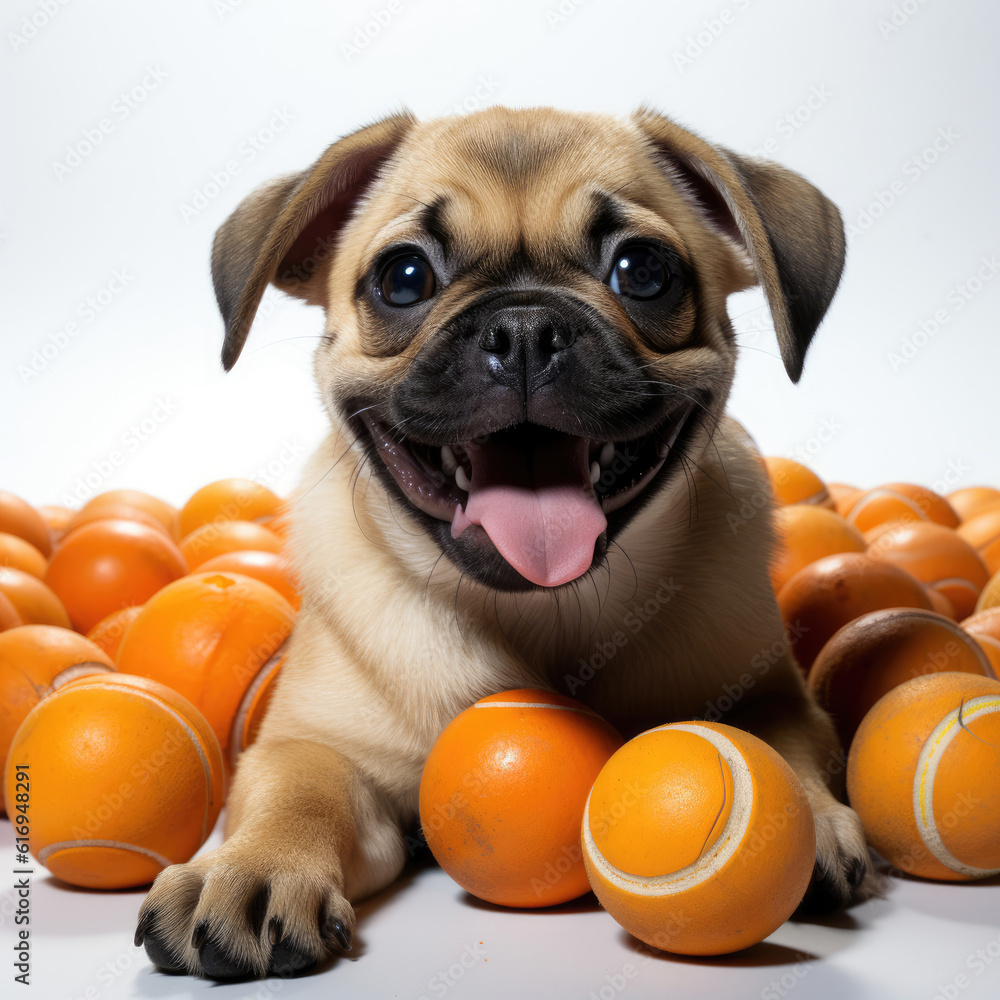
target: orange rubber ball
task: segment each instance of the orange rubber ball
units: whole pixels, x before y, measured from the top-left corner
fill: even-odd
[[[587,802],[582,831],[584,858],[591,885],[603,907],[632,935],[660,950],[689,955],[717,955],[747,948],[769,935],[793,913],[807,889],[814,866],[816,845],[813,818],[805,792],[791,768],[776,751],[751,734],[720,723],[693,722],[665,725],[638,735],[611,757],[595,781]]]
[[[953,621],[931,611],[899,608],[874,611],[855,619],[838,630],[824,646],[809,672],[808,685],[820,705],[831,714],[843,747],[848,748],[861,721],[874,704],[889,691],[913,677],[942,672],[962,672],[985,676],[994,676],[990,663],[978,642]]]
[[[788,632],[793,654],[802,669],[807,672],[823,646],[838,629],[863,614],[889,607],[907,607],[931,610],[931,602],[923,586],[907,572],[890,563],[874,561],[862,553],[843,553],[825,557],[805,567],[789,580],[777,595],[779,607]]]
[[[134,605],[120,609],[103,618],[86,633],[87,637],[104,651],[112,661],[116,661],[118,651],[126,633],[142,609],[142,605]]]
[[[105,502],[97,505],[89,505],[74,513],[67,524],[63,539],[80,526],[97,521],[116,520],[132,521],[155,529],[173,541],[169,531],[157,517],[145,510],[120,503]]]
[[[877,560],[884,560],[904,569],[930,589],[940,592],[949,600],[958,618],[967,617],[974,610],[978,596],[990,577],[985,565],[973,547],[952,529],[932,522],[916,521],[890,521],[866,533],[868,557]]]
[[[995,674],[1000,678],[1000,607],[991,607],[978,612],[961,622],[961,626],[981,647],[991,663]]]
[[[1000,507],[1000,490],[990,487],[970,487],[957,490],[947,495],[947,500],[963,522],[967,521],[980,513],[992,508]]]
[[[10,566],[0,566],[0,591],[10,600],[23,624],[46,624],[71,629],[72,625],[68,614],[62,602],[56,594],[45,582],[30,574]]]
[[[198,573],[173,582],[150,598],[132,623],[119,648],[117,661],[119,670],[152,678],[171,687],[186,697],[204,714],[217,737],[224,755],[230,755],[234,720],[246,694],[263,670],[266,674],[289,635],[294,621],[294,610],[277,591],[261,581],[240,574]]]
[[[0,633],[23,624],[23,622],[15,607],[8,597],[0,589]]]
[[[779,504],[814,504],[833,509],[834,504],[825,484],[811,469],[796,461],[784,457],[764,457],[764,462],[775,498]]]
[[[41,505],[37,510],[49,528],[52,541],[56,541],[62,537],[70,520],[76,512],[70,508],[59,505]]]
[[[95,644],[72,630],[48,625],[22,625],[0,633],[0,761],[5,759],[15,733],[31,709],[46,696],[70,680],[80,676],[114,670],[113,661]]]
[[[0,531],[0,565],[10,566],[28,573],[40,579],[44,575],[46,567],[46,558],[35,546],[18,536]]]
[[[213,557],[200,564],[197,572],[235,572],[256,578],[271,586],[285,597],[296,611],[300,607],[301,598],[294,582],[291,567],[284,555],[274,552],[255,550],[238,550]]]
[[[848,759],[847,784],[850,803],[860,817],[869,843],[897,868],[914,876],[957,881],[1000,875],[1000,714],[1000,680],[963,673],[941,673],[913,679],[888,692],[868,713],[857,731]]]
[[[87,888],[120,889],[148,884],[168,865],[187,862],[205,841],[216,823],[223,800],[223,775],[220,749],[209,725],[193,705],[173,690],[145,678],[111,674],[79,678],[64,685],[29,712],[14,739],[6,772],[5,799],[16,832],[25,814],[29,850],[58,879]],[[17,813],[20,805],[30,805],[30,813]]]
[[[576,898],[589,889],[579,846],[580,824],[588,792],[602,766],[623,741],[615,730],[588,708],[568,697],[540,690],[519,689],[485,697],[458,715],[442,732],[425,762],[419,795],[419,811],[424,835],[435,858],[456,882],[473,895],[499,905],[533,908],[552,905]]]
[[[16,535],[24,539],[33,545],[47,557],[51,554],[51,534],[48,526],[38,511],[21,498],[5,490],[0,489],[0,531]]]
[[[845,515],[846,519],[863,532],[891,520],[916,521],[931,521],[954,529],[959,523],[958,515],[943,497],[922,486],[905,483],[890,483],[868,491],[857,498]]]
[[[65,537],[50,561],[45,580],[66,607],[75,628],[85,633],[111,612],[123,607],[142,604],[163,587],[185,574],[188,568],[178,548],[161,530],[127,520],[101,520],[80,526]]]
[[[204,524],[238,520],[250,522],[275,515],[282,503],[281,498],[268,488],[252,480],[241,478],[227,478],[206,485],[192,495],[180,512],[180,530],[183,538]]]
[[[121,505],[130,508],[144,511],[156,518],[175,542],[181,538],[179,526],[179,512],[176,507],[161,499],[141,491],[129,489],[116,489],[95,496],[84,505],[83,510],[92,510],[100,507]]]
[[[980,594],[976,604],[975,611],[980,612],[991,608],[1000,606],[1000,570],[990,578]]]
[[[866,547],[864,536],[835,512],[826,508],[808,504],[792,504],[777,508],[774,513],[778,545],[771,562],[770,576],[773,589],[777,592],[799,570],[825,556],[846,552],[864,552]]]
[[[832,482],[827,484],[827,488],[833,502],[834,510],[844,517],[853,504],[865,491],[857,487],[842,483]]]
[[[237,551],[248,550],[281,553],[283,544],[282,539],[276,533],[261,525],[248,521],[224,521],[203,524],[182,539],[180,546],[190,571],[198,570],[207,561],[219,555]]]
[[[964,523],[957,529],[957,533],[975,549],[983,560],[990,574],[1000,573],[1000,508],[990,508],[976,515]]]

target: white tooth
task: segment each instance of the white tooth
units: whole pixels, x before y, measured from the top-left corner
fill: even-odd
[[[596,460],[591,464],[590,473],[590,480],[591,484],[595,484],[599,481],[601,474],[601,466]]]
[[[606,467],[610,465],[614,458],[615,454],[615,446],[613,442],[607,442],[602,447],[599,456],[599,462],[602,467]]]
[[[455,481],[457,486],[462,490],[468,492],[471,487],[471,481],[465,471],[464,467],[460,465],[455,468]]]
[[[457,460],[450,446],[446,445],[441,447],[441,465],[442,469],[446,474],[450,475],[454,474],[458,466]]]

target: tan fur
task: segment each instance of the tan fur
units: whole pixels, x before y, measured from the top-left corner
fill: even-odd
[[[825,263],[821,248],[839,222],[835,209],[800,177],[733,157],[647,110],[631,118],[500,108],[422,124],[400,115],[332,146],[314,168],[251,196],[218,233],[212,266],[227,327],[226,365],[235,361],[267,280],[327,306],[327,339],[315,355],[315,374],[333,429],[306,469],[295,499],[291,544],[305,595],[282,676],[258,741],[241,760],[228,804],[227,841],[216,852],[161,874],[143,907],[139,932],[175,965],[202,972],[204,956],[190,941],[198,926],[245,971],[265,972],[277,937],[311,959],[338,950],[331,924],[353,929],[353,902],[393,881],[407,857],[403,834],[416,815],[418,785],[425,757],[445,724],[479,697],[508,688],[538,686],[565,691],[595,708],[626,735],[672,719],[710,716],[730,698],[726,721],[758,732],[785,755],[807,788],[817,821],[819,869],[842,898],[851,884],[871,888],[867,854],[856,816],[834,798],[843,765],[832,726],[807,693],[769,585],[767,565],[773,543],[767,478],[741,427],[722,414],[737,355],[724,307],[727,295],[760,279],[770,301],[786,365],[796,378],[811,330],[796,329],[781,280],[833,295],[840,263]],[[449,227],[461,251],[489,266],[518,244],[556,273],[577,240],[594,190],[616,193],[638,230],[660,235],[682,254],[697,275],[697,292],[669,332],[670,344],[648,344],[610,292],[562,272],[559,280],[611,320],[657,376],[677,383],[708,370],[718,389],[716,408],[675,480],[630,522],[599,567],[571,585],[522,593],[497,592],[463,575],[375,478],[339,407],[358,390],[385,394],[442,324],[465,308],[472,293],[461,281],[441,291],[418,338],[394,348],[354,297],[356,282],[380,248],[413,231],[422,208],[447,191]],[[816,230],[813,264],[801,275],[782,256],[782,197]],[[697,186],[712,184],[736,223],[730,233],[710,223]],[[326,208],[335,213],[334,240],[311,234]],[[767,193],[755,202],[745,177],[766,177]],[[369,164],[371,179],[360,192],[357,162]],[[254,907],[251,899],[268,885],[271,893]]]

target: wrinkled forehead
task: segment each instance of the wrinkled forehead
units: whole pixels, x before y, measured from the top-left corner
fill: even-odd
[[[497,109],[497,113],[434,121],[417,128],[400,149],[392,165],[374,189],[365,214],[364,234],[370,243],[381,244],[405,238],[421,228],[446,246],[490,247],[498,251],[537,247],[549,253],[562,242],[568,252],[579,243],[582,229],[602,222],[601,215],[650,212],[662,218],[665,179],[653,166],[652,154],[637,128],[629,122],[601,116],[531,113]]]

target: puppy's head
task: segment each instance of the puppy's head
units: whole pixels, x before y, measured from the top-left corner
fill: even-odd
[[[771,163],[744,159],[708,143],[663,117],[643,109],[629,119],[537,109],[494,108],[471,115],[419,123],[407,115],[395,115],[339,140],[308,171],[278,180],[249,196],[220,228],[213,249],[213,277],[226,328],[223,365],[235,364],[267,282],[327,309],[326,335],[316,354],[315,373],[333,421],[347,427],[393,499],[464,573],[501,591],[558,586],[586,574],[641,508],[683,485],[686,461],[697,461],[724,409],[737,353],[725,305],[728,294],[760,282],[765,290],[788,376],[798,380],[806,350],[840,279],[844,253],[843,227],[836,207],[802,178]]]

